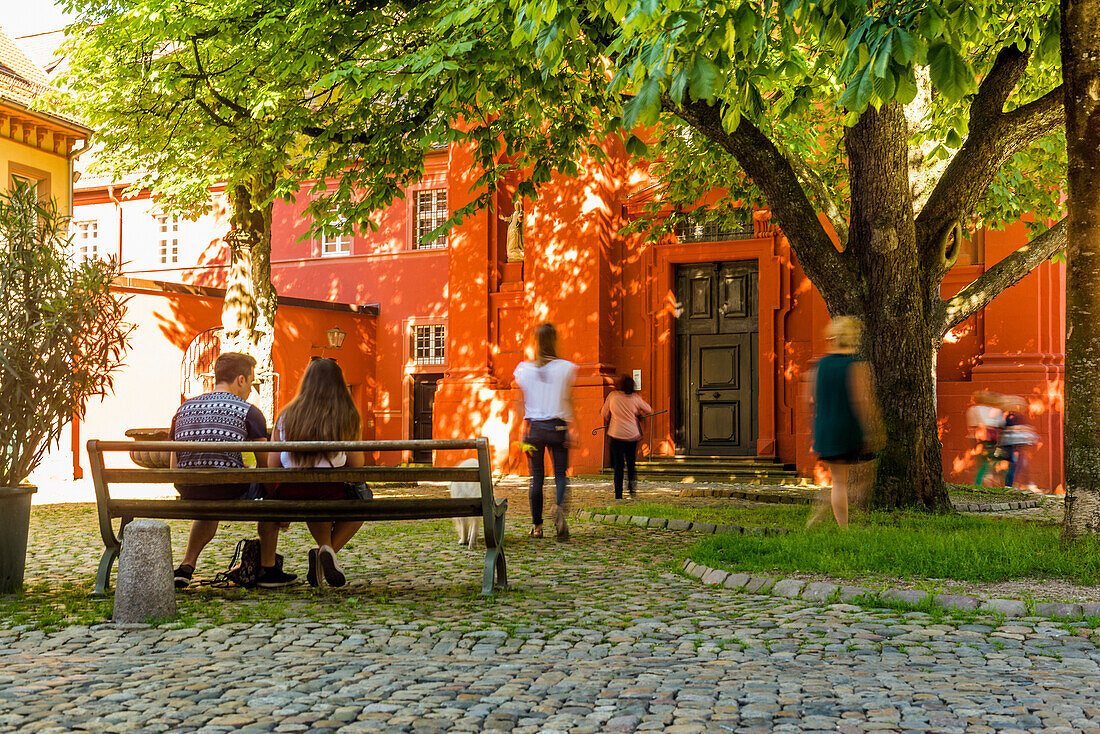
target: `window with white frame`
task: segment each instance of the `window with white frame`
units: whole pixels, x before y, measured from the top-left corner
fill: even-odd
[[[414,245],[414,249],[437,249],[446,247],[446,234],[441,234],[430,240],[426,239],[429,234],[446,222],[449,216],[446,189],[431,189],[418,191],[415,199],[416,209],[415,215],[417,236]]]
[[[413,346],[414,362],[419,365],[446,365],[446,326],[442,324],[432,324],[414,326]]]
[[[177,215],[165,215],[156,215],[159,238],[159,261],[163,264],[178,263],[179,237],[179,219]]]
[[[336,215],[334,210],[331,224],[322,228],[321,235],[321,256],[350,255],[352,235],[341,231],[347,222],[344,218]]]
[[[74,223],[74,234],[73,243],[74,253],[81,259],[96,259],[98,255],[98,221],[79,221]]]

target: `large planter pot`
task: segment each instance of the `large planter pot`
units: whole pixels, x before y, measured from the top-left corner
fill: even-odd
[[[152,469],[170,467],[170,452],[136,451],[130,451],[130,456],[133,461],[140,466]],[[135,428],[125,431],[125,435],[138,441],[169,441],[170,428]]]
[[[35,486],[25,484],[15,487],[0,487],[0,594],[7,594],[20,591],[23,584],[31,505],[31,495],[37,491]]]

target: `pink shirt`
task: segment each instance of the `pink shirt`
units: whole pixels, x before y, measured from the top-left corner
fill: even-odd
[[[640,439],[641,435],[637,423],[637,416],[651,414],[654,410],[636,393],[627,395],[621,391],[616,390],[609,394],[601,410],[602,415],[605,421],[610,418],[607,432],[610,437],[620,440],[632,441]]]

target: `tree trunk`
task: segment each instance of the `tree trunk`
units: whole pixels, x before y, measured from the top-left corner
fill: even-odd
[[[270,425],[275,417],[276,398],[272,351],[274,340],[274,322],[278,298],[271,282],[271,233],[272,207],[270,203],[258,209],[253,208],[253,197],[247,187],[238,184],[232,192],[233,212],[231,216],[231,230],[225,238],[231,253],[231,264],[222,314],[223,330],[222,351],[236,351],[252,355],[257,360],[255,393],[250,401],[262,410]],[[263,192],[255,198],[267,200]]]
[[[1068,229],[1066,303],[1065,457],[1066,507],[1062,536],[1065,541],[1100,532],[1100,347],[1100,0],[1061,0],[1061,48],[1065,96],[1068,167]]]
[[[862,113],[859,122],[845,133],[852,191],[849,251],[857,260],[863,291],[863,313],[857,314],[865,322],[864,352],[870,359],[887,434],[887,445],[881,454],[872,499],[874,506],[889,508],[915,507],[933,511],[951,510],[943,477],[941,446],[938,436],[934,365],[933,295],[938,295],[938,283],[933,284],[917,241],[908,172],[908,130],[902,107],[896,103]]]

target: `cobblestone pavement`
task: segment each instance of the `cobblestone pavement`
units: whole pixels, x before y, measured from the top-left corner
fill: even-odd
[[[482,555],[459,547],[448,522],[368,525],[341,556],[352,583],[342,590],[247,592],[202,588],[181,593],[182,622],[155,627],[79,624],[48,633],[0,622],[0,732],[90,731],[599,732],[933,731],[937,732],[1100,731],[1100,651],[1093,627],[1034,619],[951,618],[834,604],[825,606],[704,586],[674,570],[696,536],[681,532],[576,522],[570,543],[526,538],[520,489],[501,487],[512,503],[507,548],[512,589],[489,601],[478,596]],[[35,510],[28,599],[66,582],[88,587],[100,549],[91,507],[59,506]],[[245,525],[229,524],[202,560],[201,574],[225,565],[235,540],[249,533]],[[304,528],[295,525],[280,543],[290,569],[301,571],[308,542]],[[578,505],[607,501],[603,487],[578,491]],[[180,552],[186,525],[173,522],[174,548]]]

